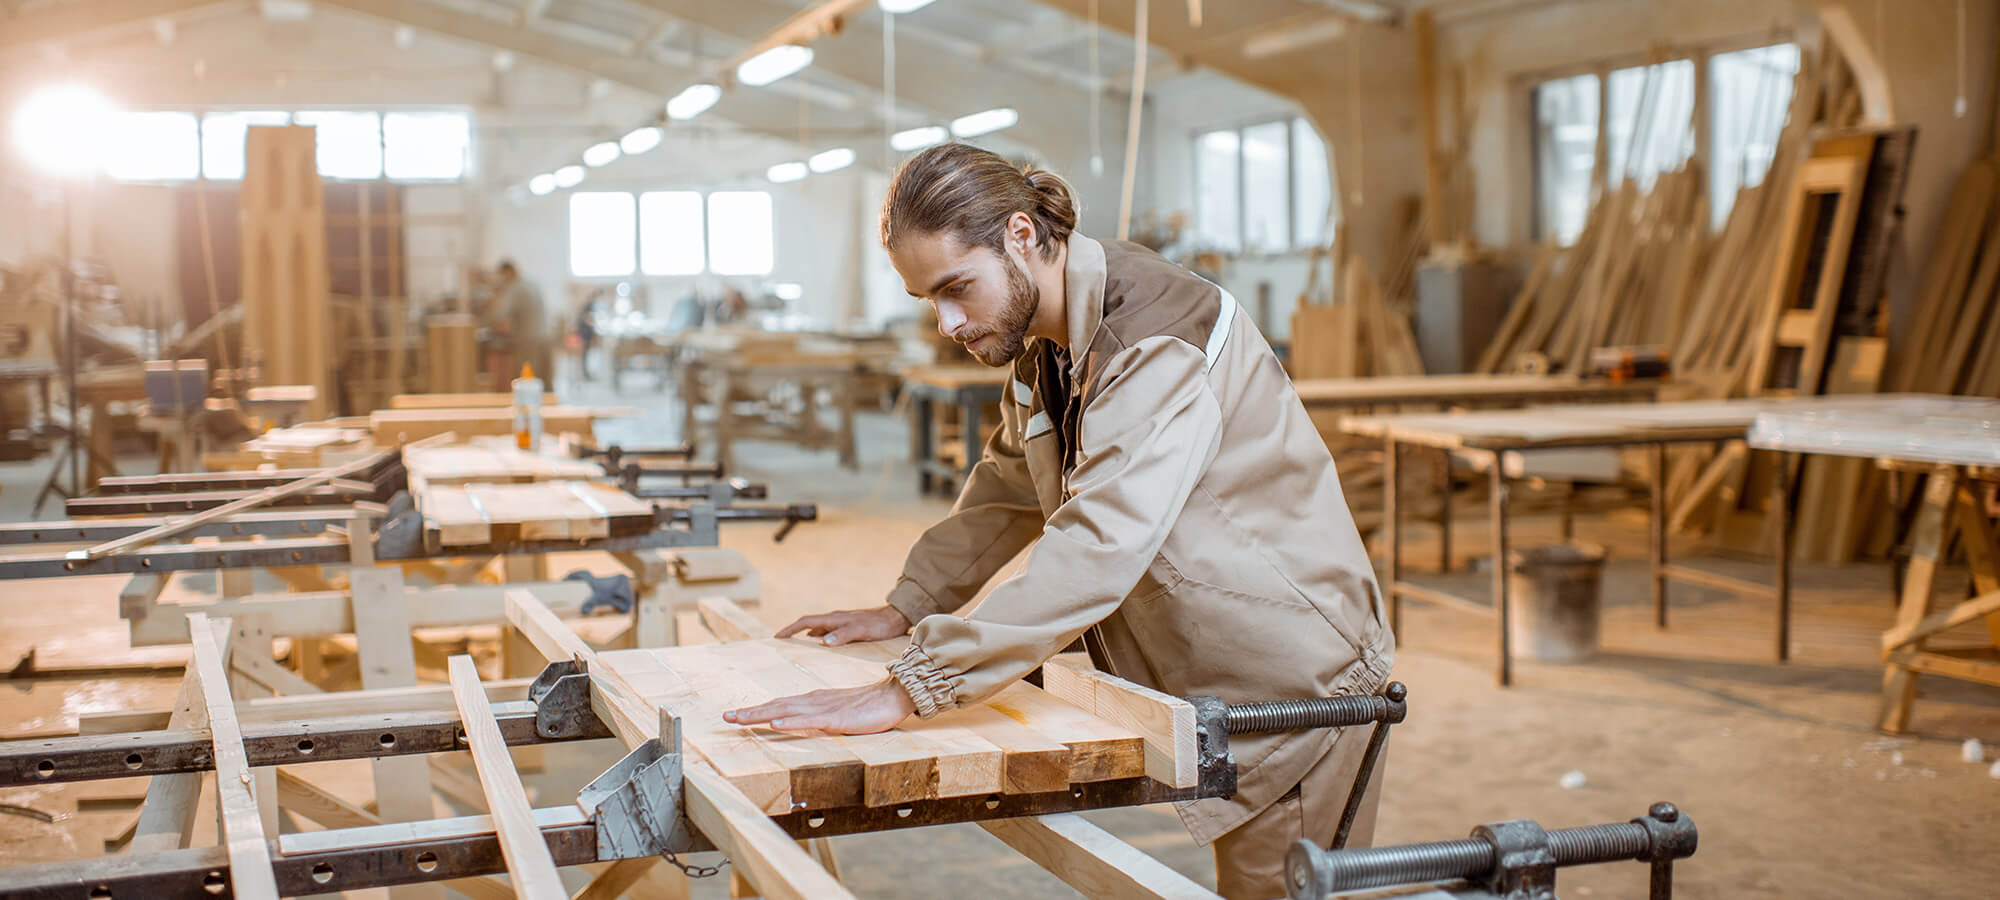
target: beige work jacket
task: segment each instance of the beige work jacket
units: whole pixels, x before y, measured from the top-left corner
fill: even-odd
[[[1036,338],[1015,363],[1002,420],[949,516],[919,538],[888,601],[917,625],[909,652],[890,667],[926,715],[991,696],[1082,636],[1100,669],[1177,696],[1215,695],[1229,702],[1372,693],[1389,677],[1393,648],[1380,593],[1327,450],[1270,347],[1229,293],[1142,247],[1074,235],[1067,246],[1066,284],[1071,356],[1067,373],[1059,370],[1060,347]],[[1204,845],[1262,810],[1288,790],[1339,741],[1367,738],[1322,730],[1231,738],[1240,778],[1238,796],[1183,804],[1182,818]],[[971,610],[962,609],[997,571],[1032,542],[1024,567]]]

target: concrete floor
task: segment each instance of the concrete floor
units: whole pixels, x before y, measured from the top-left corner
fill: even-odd
[[[1395,731],[1377,840],[1403,842],[1460,837],[1478,822],[1529,816],[1551,827],[1628,820],[1657,800],[1674,800],[1700,823],[1701,852],[1678,870],[1681,897],[1993,897],[2000,861],[1988,851],[2000,824],[2000,780],[1960,758],[1962,740],[1975,736],[2000,747],[2000,691],[1939,679],[1926,680],[1911,736],[1888,740],[1871,729],[1880,677],[1870,648],[1892,614],[1885,566],[1806,567],[1798,573],[1794,662],[1769,664],[1769,614],[1759,605],[1691,587],[1673,589],[1674,627],[1663,634],[1650,627],[1641,518],[1621,513],[1585,521],[1582,532],[1614,549],[1605,584],[1605,654],[1583,665],[1520,664],[1511,690],[1492,684],[1488,625],[1452,611],[1411,605],[1394,675],[1410,686],[1412,717]],[[862,472],[841,471],[831,455],[754,442],[740,446],[739,474],[771,484],[773,502],[818,501],[823,517],[774,545],[769,525],[727,528],[724,544],[750,556],[765,578],[764,620],[776,626],[803,612],[876,605],[895,578],[908,544],[950,504],[916,495],[901,421],[872,413],[860,421]],[[976,828],[963,826],[837,839],[845,878],[861,897],[1003,899],[1075,894]],[[44,665],[119,658],[125,651],[113,577],[0,585],[0,664],[38,646]],[[143,783],[0,790],[0,802],[67,816],[53,823],[0,813],[0,863],[94,855]],[[62,732],[82,713],[166,703],[177,675],[9,682],[0,687],[0,739]],[[1094,813],[1091,819],[1198,880],[1213,884],[1213,864],[1166,809]],[[678,439],[668,401],[640,374],[619,394],[588,386],[565,393],[566,402],[639,403],[655,407],[648,419],[602,425],[604,439],[653,442]],[[543,804],[558,802],[616,756],[606,746],[551,748],[544,774],[529,779]],[[1646,873],[1634,863],[1564,871],[1559,880],[1565,897],[1643,897]],[[0,466],[0,521],[21,521],[50,459]],[[1462,565],[1480,555],[1484,533],[1468,518],[1457,533]],[[1552,538],[1553,522],[1523,522],[1516,543]],[[606,562],[579,554],[554,563],[557,572]],[[1430,562],[1436,547],[1419,528],[1411,552]],[[351,799],[366,801],[365,779],[336,775],[331,782],[363,785]],[[1470,588],[1484,582],[1476,571],[1444,578]],[[700,886],[697,896],[724,896],[716,878]],[[1570,771],[1584,774],[1582,787],[1559,786]],[[171,663],[177,650],[147,652]]]

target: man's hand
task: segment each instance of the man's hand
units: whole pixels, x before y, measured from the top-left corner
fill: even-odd
[[[890,678],[881,682],[857,687],[820,690],[775,700],[760,705],[724,712],[724,721],[740,725],[766,724],[778,731],[832,734],[870,734],[890,730],[915,711],[915,703],[897,680]]]
[[[815,637],[823,637],[823,645],[834,646],[860,641],[888,640],[905,634],[912,624],[893,606],[886,605],[872,610],[846,610],[802,617],[776,633],[776,637],[782,639],[802,632]]]

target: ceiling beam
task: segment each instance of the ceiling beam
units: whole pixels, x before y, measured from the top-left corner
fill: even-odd
[[[0,53],[56,42],[63,42],[112,29],[143,24],[154,19],[179,15],[215,5],[226,0],[110,0],[110,2],[71,2],[24,13],[17,9],[5,28],[0,30]]]

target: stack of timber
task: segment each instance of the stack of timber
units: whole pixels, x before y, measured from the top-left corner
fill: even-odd
[[[1710,238],[1706,175],[1693,160],[1659,176],[1648,190],[1625,179],[1599,197],[1576,244],[1565,249],[1548,243],[1538,253],[1522,290],[1501,329],[1480,360],[1477,371],[1492,373],[1514,369],[1522,358],[1537,354],[1551,366],[1577,372],[1593,347],[1643,344],[1667,347],[1678,380],[1696,382],[1706,397],[1741,396],[1756,349],[1753,339],[1777,269],[1780,236],[1808,135],[1816,129],[1845,127],[1854,121],[1854,91],[1842,85],[1846,67],[1835,57],[1824,75],[1808,57],[1794,81],[1791,107],[1770,168],[1761,184],[1739,190],[1720,235]]]
[[[2000,156],[1974,162],[1960,177],[1924,265],[1911,326],[1891,350],[1884,384],[1890,391],[2000,397],[2000,298]],[[1901,479],[1893,496],[1883,489],[1884,473],[1864,466],[1854,517],[1870,527],[1842,535],[1848,542],[1831,548],[1838,553],[1884,557],[1900,539],[1923,495],[1923,477]]]
[[[681,719],[685,745],[768,814],[862,805],[880,807],[938,798],[1057,791],[1077,784],[1149,775],[1171,784],[1194,783],[1192,706],[1163,694],[1150,697],[1096,684],[1102,675],[1060,660],[1044,667],[1046,689],[1018,682],[986,702],[945,712],[929,720],[909,719],[890,731],[874,735],[807,737],[724,723],[723,711],[809,691],[874,683],[902,648],[894,642],[827,647],[815,642],[763,638],[669,648],[601,652],[596,660],[649,702],[672,708]]]
[[[555,481],[525,484],[413,485],[417,508],[426,519],[426,528],[442,546],[481,546],[519,541],[581,540],[643,533],[653,528],[653,507],[612,485],[585,481]]]
[[[1345,252],[1344,240],[1338,239],[1331,251],[1315,248],[1309,264],[1310,276],[1292,317],[1289,370],[1294,379],[1421,375],[1425,372],[1408,315],[1397,310],[1410,307],[1411,268],[1421,244],[1414,219],[1405,230],[1404,252],[1398,254],[1397,275],[1388,291],[1360,257]],[[1330,259],[1338,275],[1338,291],[1331,284],[1324,299],[1318,289],[1321,259]]]
[[[332,357],[333,316],[330,310],[324,187],[316,168],[315,129],[306,125],[248,128],[245,174],[240,195],[242,247],[241,279],[245,357],[260,371],[260,384],[311,385],[318,391],[308,415],[318,419],[328,414],[335,391]]]
[[[424,447],[405,450],[404,459],[412,489],[427,485],[445,487],[472,484],[520,484],[553,481],[600,480],[605,476],[603,468],[597,464],[574,459],[566,459],[522,450],[491,439],[481,442],[473,445]]]

